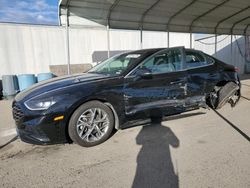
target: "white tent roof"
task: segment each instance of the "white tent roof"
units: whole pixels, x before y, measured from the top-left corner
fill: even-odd
[[[250,0],[60,0],[59,5],[59,13],[61,24],[64,25],[65,21],[66,7],[68,7],[69,25],[79,25],[83,24],[83,20],[88,20],[104,26],[109,25],[110,28],[119,29],[131,29],[140,30],[138,29],[157,31],[186,32],[220,34],[250,34]]]

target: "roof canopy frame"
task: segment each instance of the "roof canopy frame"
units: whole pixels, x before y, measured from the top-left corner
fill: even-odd
[[[146,15],[156,6],[157,6],[157,4],[162,0],[157,0],[145,11],[144,11],[141,17],[140,22],[139,28],[142,30],[143,30],[144,20]]]
[[[191,2],[182,8],[170,17],[166,25],[166,30],[169,31],[169,26],[171,22],[174,18],[185,10],[193,4],[199,0],[192,0]]]
[[[152,31],[158,31],[196,33],[223,34],[231,34],[231,31],[227,24],[234,25],[233,20],[240,19],[244,16],[250,8],[250,3],[243,0],[210,0],[212,1],[204,0],[170,0],[166,1],[172,6],[170,6],[163,0],[152,0],[147,3],[148,9],[145,5],[144,1],[128,0],[114,0],[110,1],[102,0],[89,1],[81,0],[59,0],[59,13],[60,21],[62,21],[61,25],[65,24],[64,16],[66,16],[66,9],[69,9],[69,26],[85,25],[80,19],[78,25],[78,18],[84,18],[101,25],[108,26],[114,29],[123,29],[136,30],[140,29]],[[245,30],[241,28],[237,27],[238,28],[233,30],[233,34],[240,35],[247,34],[249,27]],[[195,8],[200,8],[203,13],[195,17],[192,11]],[[215,19],[211,16],[211,12],[219,16],[222,20]],[[94,13],[102,11],[105,15],[104,16]],[[228,12],[236,12],[234,13],[228,16]],[[136,11],[136,8],[140,8],[140,12]],[[164,16],[165,16],[167,20],[164,24]],[[246,27],[248,23],[244,22],[244,27]],[[161,1],[163,6],[158,6]],[[224,22],[227,22],[222,26],[220,25]],[[114,12],[117,16],[112,16]],[[119,9],[115,10],[119,5]],[[195,24],[196,22],[203,24]],[[157,6],[157,9],[153,9]],[[217,9],[221,7],[223,9]]]
[[[189,27],[190,34],[192,32],[192,28],[194,23],[198,20],[210,13],[212,12],[223,5],[230,1],[231,0],[224,0],[224,1],[214,7],[210,9],[204,13],[200,15],[193,20],[192,21]]]
[[[220,24],[233,17],[245,11],[250,8],[250,6],[248,6],[244,8],[239,11],[238,11],[231,15],[223,19],[218,22],[217,23],[215,27],[215,31],[214,29],[215,34],[217,34],[217,30]]]
[[[233,24],[230,30],[231,31],[231,35],[233,35],[233,30],[236,25],[250,18],[250,16],[246,16],[248,17],[244,17],[244,18],[239,20]]]
[[[244,32],[245,37],[247,34],[248,26],[249,28],[250,24],[249,24],[245,27]]]
[[[110,26],[110,19],[112,12],[119,2],[121,0],[115,0],[114,2],[110,7],[108,12],[107,21],[107,25]]]

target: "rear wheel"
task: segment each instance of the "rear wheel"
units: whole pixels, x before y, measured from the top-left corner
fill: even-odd
[[[104,104],[98,101],[90,101],[80,106],[73,114],[70,120],[69,125],[69,135],[72,140],[76,143],[82,146],[87,147],[98,145],[108,139],[111,134],[114,127],[114,117],[112,112],[110,108]]]

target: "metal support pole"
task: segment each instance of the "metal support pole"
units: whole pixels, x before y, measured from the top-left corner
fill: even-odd
[[[170,45],[170,34],[168,30],[167,35],[167,46],[169,49]]]
[[[231,63],[233,66],[233,34],[231,34],[230,48],[231,58]]]
[[[140,49],[143,49],[143,31],[141,27],[140,32]]]
[[[217,34],[215,34],[215,57],[217,57]]]
[[[190,49],[192,49],[192,32],[190,32]]]
[[[69,76],[71,72],[70,69],[70,55],[69,40],[69,26],[68,11],[68,6],[66,9],[66,23],[65,27],[66,37],[66,54],[67,68],[67,72]]]
[[[107,25],[107,51],[108,59],[110,56],[110,34],[109,25]]]
[[[247,60],[247,37],[246,32],[244,36],[245,36],[245,48],[244,61],[245,62],[244,65],[245,65],[244,68],[244,70],[245,68],[244,73],[247,73],[247,64],[246,66]]]
[[[244,43],[245,47],[244,45],[245,51],[245,59],[246,61],[247,49],[246,50],[247,42],[247,35],[244,35],[244,39],[245,39],[244,41],[245,45]]]

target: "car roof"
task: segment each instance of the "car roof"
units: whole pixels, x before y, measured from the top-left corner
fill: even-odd
[[[127,52],[130,53],[137,53],[141,54],[148,53],[154,53],[161,50],[166,49],[164,48],[152,48],[148,49],[144,49]]]
[[[127,52],[128,53],[141,53],[139,54],[148,53],[155,53],[162,50],[181,48],[184,48],[188,50],[195,50],[193,49],[186,48],[183,46],[175,46],[177,47],[173,47],[167,48],[168,47],[164,48],[153,48],[145,49],[135,50]]]

